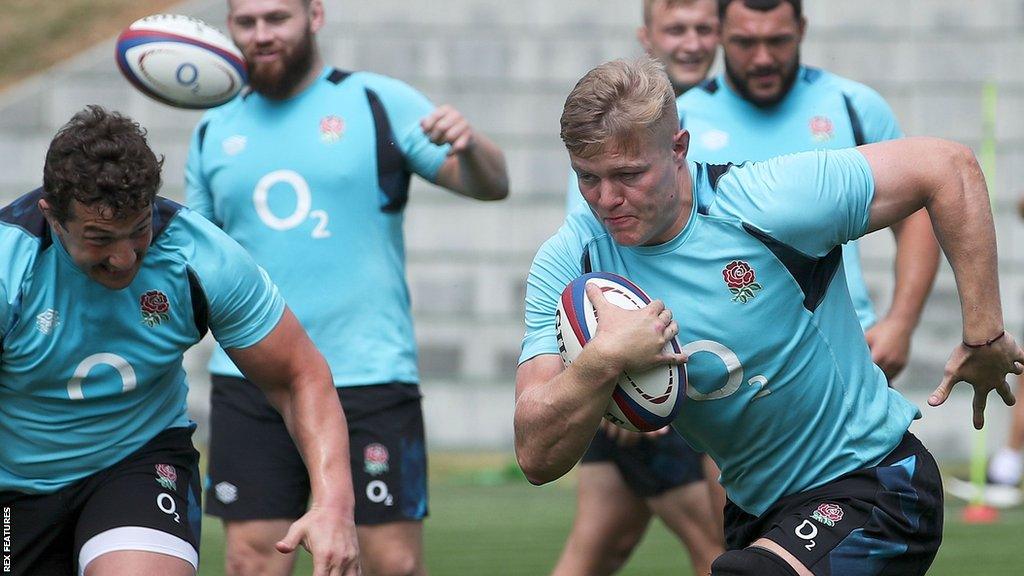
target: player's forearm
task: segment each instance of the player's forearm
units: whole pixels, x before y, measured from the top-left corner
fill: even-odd
[[[472,145],[466,150],[459,154],[459,174],[463,193],[471,197],[482,200],[499,200],[507,197],[509,190],[507,171],[504,155],[498,147],[481,133],[475,133]]]
[[[895,269],[895,285],[891,304],[886,319],[897,323],[909,332],[917,326],[925,303],[932,288],[938,267],[940,252],[927,211],[920,210],[892,227],[896,240]]]
[[[1004,328],[998,282],[998,263],[995,234],[988,193],[983,174],[972,152],[960,145],[947,153],[948,157],[936,159],[936,184],[928,200],[927,207],[939,242],[954,272],[962,307],[964,341],[970,343],[984,342],[998,335]]]
[[[530,483],[541,484],[555,480],[569,471],[582,456],[598,427],[604,413],[614,385],[620,372],[588,361],[587,348],[572,365],[546,381],[524,385],[522,374],[518,386],[522,391],[517,397],[514,418],[516,459]]]
[[[286,393],[279,395],[280,410],[283,418],[307,467],[312,495],[311,506],[336,508],[345,513],[352,513],[354,502],[349,456],[349,439],[346,419],[325,363],[323,370],[292,383]]]

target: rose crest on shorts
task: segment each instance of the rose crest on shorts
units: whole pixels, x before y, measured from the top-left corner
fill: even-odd
[[[389,469],[389,453],[386,447],[378,443],[374,443],[367,446],[364,450],[364,469],[369,475],[376,476],[386,473]]]
[[[822,524],[832,527],[838,522],[842,520],[844,516],[844,511],[838,504],[830,503],[821,503],[818,507],[812,514],[812,518]]]
[[[756,275],[754,269],[745,261],[734,260],[727,265],[722,272],[725,283],[733,295],[732,301],[737,301],[741,303],[745,303],[749,300],[754,298],[756,292],[764,289],[760,284],[756,282]]]
[[[156,290],[149,290],[140,297],[140,305],[142,316],[142,322],[148,326],[153,327],[169,319],[169,301],[166,295],[162,291]]]
[[[344,120],[340,117],[335,115],[328,115],[321,119],[319,126],[321,135],[321,140],[325,143],[332,144],[340,140],[344,132],[345,126]]]
[[[175,468],[173,466],[165,464],[157,464],[155,467],[157,476],[156,480],[160,485],[169,490],[176,491],[176,482],[177,476]]]

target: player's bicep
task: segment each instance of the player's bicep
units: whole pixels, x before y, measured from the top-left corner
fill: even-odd
[[[285,389],[305,370],[320,365],[324,361],[291,311],[286,307],[280,319],[271,331],[258,341],[250,346],[239,348],[225,348],[226,353],[247,378],[267,392]]]
[[[948,177],[951,160],[964,154],[963,147],[954,143],[932,138],[907,138],[862,146],[857,149],[864,157],[872,173],[875,190],[869,210],[867,233],[890,226],[925,206],[932,192],[943,184],[943,179]]]

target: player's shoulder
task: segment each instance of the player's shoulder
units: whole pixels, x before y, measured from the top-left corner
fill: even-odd
[[[43,196],[42,187],[21,196],[0,210],[0,253],[3,253],[8,264],[4,269],[9,269],[12,263],[29,264],[35,260],[35,256],[52,244],[49,227],[42,212],[38,207],[38,202]]]
[[[881,94],[866,84],[850,79],[822,69],[811,67],[803,67],[801,74],[803,80],[824,89],[833,90],[840,93],[853,105],[859,107],[867,107],[888,106]]]
[[[373,91],[382,96],[386,96],[405,97],[411,95],[419,95],[422,93],[410,84],[400,79],[385,75],[368,71],[352,72],[350,78],[354,83]]]
[[[676,100],[677,108],[685,109],[695,105],[709,102],[714,100],[723,94],[722,87],[723,78],[715,76],[705,80],[699,84],[681,94]]]
[[[153,235],[152,247],[190,260],[205,250],[213,250],[218,251],[231,248],[236,243],[221,229],[197,212],[168,198],[158,197],[154,202]]]
[[[588,247],[603,241],[610,241],[610,236],[589,210],[574,210],[568,214],[559,229],[542,244],[537,254],[537,260],[552,259],[564,259],[577,260]]]

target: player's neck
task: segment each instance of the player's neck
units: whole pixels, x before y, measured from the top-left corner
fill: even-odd
[[[295,84],[292,88],[281,100],[288,100],[302,93],[314,83],[319,78],[323,71],[324,63],[318,50],[315,46],[308,71],[306,73],[300,81]]]

